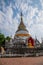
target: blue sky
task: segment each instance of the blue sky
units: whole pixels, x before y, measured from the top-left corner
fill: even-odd
[[[23,21],[26,26],[27,29],[33,38],[35,38],[35,36],[40,40],[42,37],[43,39],[43,0],[0,0],[0,33],[2,33],[6,36],[9,36],[7,35],[12,36],[10,35],[14,36],[15,33],[20,22],[20,14],[22,10],[23,16]]]

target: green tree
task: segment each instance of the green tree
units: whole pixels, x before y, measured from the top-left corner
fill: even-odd
[[[6,40],[10,41],[11,37],[7,36],[6,39]]]
[[[1,34],[0,32],[0,46],[4,45],[5,41],[5,37],[4,34]]]

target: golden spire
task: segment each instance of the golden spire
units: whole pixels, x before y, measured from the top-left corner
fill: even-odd
[[[15,32],[22,30],[28,31],[27,30],[25,25],[24,25],[22,16],[23,16],[21,11],[21,21],[18,27],[18,30]]]

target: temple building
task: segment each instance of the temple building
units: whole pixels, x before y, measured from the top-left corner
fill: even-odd
[[[21,49],[24,48],[34,48],[34,40],[31,36],[26,28],[26,26],[24,25],[22,13],[21,14],[20,23],[16,32],[15,33],[14,39],[11,39],[8,43],[7,39],[5,45],[6,49],[6,53],[23,53],[25,52]],[[16,50],[15,51],[15,49],[16,49]]]
[[[24,23],[23,23],[23,17],[21,12],[21,20],[20,23],[14,37],[14,47],[20,47],[21,48],[21,47],[25,47],[28,46],[28,47],[33,45],[33,40],[28,31],[26,28],[26,26],[24,25]],[[29,46],[28,46],[28,43],[30,43]],[[31,41],[29,42],[29,41]],[[32,43],[31,43],[32,42]]]
[[[3,55],[4,53],[9,54],[14,54],[12,53],[19,54],[24,54],[26,52],[27,54],[29,50],[25,50],[31,48],[35,48],[40,47],[40,45],[39,43],[40,43],[36,38],[35,41],[29,33],[28,30],[27,30],[25,25],[24,25],[22,13],[21,14],[20,23],[16,32],[15,33],[14,39],[11,38],[9,42],[7,39],[5,42],[5,52],[2,46],[1,48],[2,50],[2,52],[0,51]],[[42,48],[43,46],[43,45],[41,45]],[[42,43],[43,43],[43,42],[42,41]],[[24,49],[24,50],[23,51],[23,49]]]

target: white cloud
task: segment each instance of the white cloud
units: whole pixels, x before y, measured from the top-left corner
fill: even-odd
[[[12,8],[13,6],[15,10],[17,8],[19,11],[20,13],[22,10],[23,14],[24,18],[23,16],[24,23],[32,36],[34,37],[35,35],[40,38],[43,36],[43,24],[42,26],[43,22],[43,10],[40,10],[39,12],[38,7],[34,7],[34,8],[30,5],[29,7],[28,3],[30,3],[30,1],[31,1],[32,4],[32,2],[33,1],[29,0],[29,1],[27,0],[25,3],[25,0],[21,1],[23,0],[18,1],[20,0],[16,0],[15,5],[11,6],[13,5],[11,3],[9,6],[5,7],[5,3],[3,1],[3,12],[0,11],[0,29],[2,29],[3,31],[3,29],[9,32],[8,33],[10,32],[13,36],[14,35],[16,30],[17,30],[17,28],[19,24],[20,18],[20,14],[18,12],[15,18],[13,18],[13,13],[16,13],[12,11],[14,10]],[[43,0],[40,0],[42,4],[42,8],[43,6],[43,1],[42,3]],[[35,19],[33,18],[35,15]],[[35,14],[38,13],[38,15]],[[9,35],[10,35],[10,34],[9,33]],[[40,36],[39,37],[39,35],[40,35]]]
[[[33,19],[34,21],[33,17],[35,16],[36,17],[35,13],[36,13],[40,12],[38,10],[38,8],[32,8],[32,6],[29,6],[28,10],[27,8],[28,11],[26,15],[24,13],[25,17],[24,15],[24,20],[25,24],[28,24],[26,25],[31,26],[31,24],[35,24],[34,23]],[[35,21],[36,23],[36,20]],[[26,22],[25,23],[25,21],[26,21]]]
[[[27,11],[28,7],[29,6],[25,3],[26,4],[22,3],[20,7],[21,11],[23,11],[23,13]]]
[[[43,10],[43,0],[40,0],[42,8]]]
[[[13,11],[10,3],[10,6],[7,7],[4,12],[0,11],[0,28],[2,31],[6,31],[9,35],[15,34],[15,32],[17,28],[17,24],[18,24],[15,16],[14,20],[13,17]],[[18,14],[17,16],[19,16]],[[13,32],[12,33],[12,31],[13,31]],[[4,34],[5,34],[5,33],[4,32]]]
[[[33,2],[30,0],[22,0],[24,1],[20,0],[21,1],[17,0],[15,1],[15,5],[14,8],[18,8],[18,10],[23,12],[23,13],[27,11],[28,8],[29,10],[29,5],[27,5]]]
[[[42,22],[43,24],[43,10],[39,11],[37,19],[37,22],[41,24]]]

